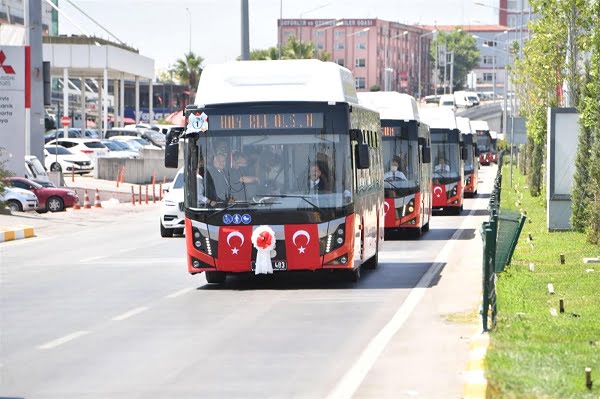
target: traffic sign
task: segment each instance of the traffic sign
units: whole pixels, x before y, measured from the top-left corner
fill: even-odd
[[[72,125],[71,124],[71,118],[68,116],[62,116],[60,120],[61,124],[63,127]]]

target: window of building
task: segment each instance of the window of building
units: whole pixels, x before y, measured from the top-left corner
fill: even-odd
[[[356,45],[357,50],[358,49],[367,49],[367,44],[362,42],[358,43]]]
[[[288,38],[293,37],[294,37],[294,32],[290,31],[285,31],[284,33],[283,31],[283,36],[285,40],[286,42]]]
[[[358,89],[365,89],[366,87],[366,81],[364,77],[355,77],[355,88]]]
[[[486,55],[482,57],[482,63],[486,65],[492,65],[495,63],[497,63],[496,58],[496,56]]]
[[[324,36],[324,31],[316,31],[315,34],[317,37],[321,37]]]
[[[496,47],[497,43],[496,41],[492,40],[486,40],[484,43],[486,47]]]
[[[368,32],[369,31],[359,31],[359,32],[355,34],[355,36],[360,37],[362,37],[367,36]]]
[[[339,42],[335,44],[335,49],[344,49],[344,44],[343,42]]]
[[[518,9],[519,5],[519,1],[517,0],[508,0],[507,5],[507,10],[516,12],[521,10]]]
[[[345,32],[343,31],[335,31],[334,34],[335,37],[340,38],[338,37],[343,37],[345,34]]]
[[[322,43],[317,43],[317,48],[321,50],[324,49],[324,44]]]
[[[345,62],[344,58],[338,58],[337,60],[336,58],[336,63],[341,66],[345,66]]]
[[[483,73],[483,81],[489,82],[493,82],[494,80],[494,73],[490,73],[487,72]]]
[[[357,58],[359,59],[355,59],[355,67],[365,67],[366,65],[366,60],[363,58]]]
[[[515,27],[519,26],[519,16],[517,15],[512,14],[507,16],[507,25],[510,27]]]

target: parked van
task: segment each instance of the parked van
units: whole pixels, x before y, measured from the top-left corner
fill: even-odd
[[[476,92],[472,92],[466,91],[465,93],[468,99],[473,105],[474,106],[478,106],[480,103],[480,99],[477,93]]]
[[[47,173],[45,168],[36,156],[30,155],[25,155],[25,168],[26,172],[24,177],[32,180],[48,182],[50,181]]]
[[[473,106],[473,104],[469,99],[467,95],[467,92],[463,91],[455,91],[454,94],[454,99],[456,107],[463,108],[468,108]]]

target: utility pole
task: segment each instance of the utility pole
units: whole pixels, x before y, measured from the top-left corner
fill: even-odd
[[[42,11],[41,0],[29,0],[24,2],[25,9],[26,44],[30,49],[30,74],[31,78],[30,91],[31,95],[30,102],[29,114],[26,121],[26,154],[35,155],[40,161],[44,159],[43,147],[44,145],[44,136],[43,138],[45,114],[43,103],[43,72],[42,33]]]
[[[450,71],[449,90],[449,94],[452,94],[453,92],[453,81],[454,61],[454,53],[453,51],[448,53],[449,55],[450,53]]]
[[[241,60],[250,60],[249,41],[249,19],[248,4],[248,0],[241,0],[241,45],[242,49]]]

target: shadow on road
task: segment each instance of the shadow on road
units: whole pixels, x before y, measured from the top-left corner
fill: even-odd
[[[478,210],[473,210],[475,211],[471,214],[474,216],[487,216],[489,215],[489,211],[486,209],[476,209]]]
[[[296,272],[276,273],[272,275],[260,275],[256,276],[250,273],[235,275],[229,275],[224,285],[207,284],[196,289],[200,291],[227,290],[322,290],[349,289],[413,289],[432,264],[426,262],[418,263],[402,263],[389,259],[381,259],[376,270],[361,270],[362,275],[360,280],[356,283],[349,281],[350,273],[346,270],[307,272]]]

